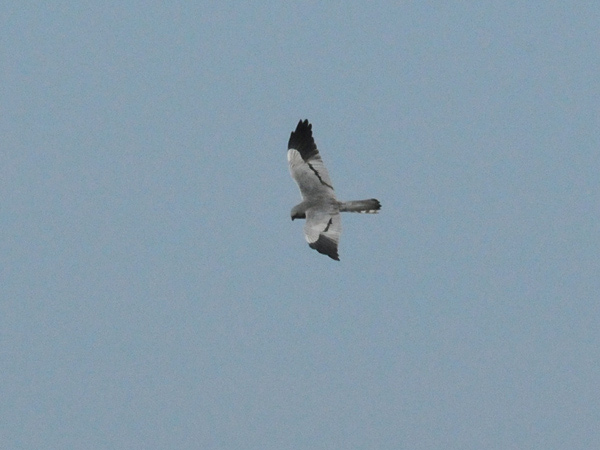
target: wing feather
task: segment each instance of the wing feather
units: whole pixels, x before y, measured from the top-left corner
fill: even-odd
[[[287,156],[291,175],[298,185],[304,199],[310,198],[314,196],[330,196],[335,197],[334,191],[330,177],[326,168],[321,158],[312,134],[312,125],[306,120],[299,122],[295,131],[291,133],[288,145],[288,152]]]
[[[338,245],[341,233],[341,218],[339,212],[335,211],[325,211],[314,208],[310,208],[307,212],[306,223],[304,227],[305,237],[310,247],[334,259],[339,261],[338,249]]]

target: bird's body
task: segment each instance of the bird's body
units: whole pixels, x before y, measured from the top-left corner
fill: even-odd
[[[328,172],[324,165],[312,135],[312,126],[307,120],[299,122],[295,131],[291,133],[288,145],[288,152],[287,156],[291,175],[299,186],[303,201],[294,207],[291,212],[292,221],[297,218],[306,219],[304,229],[305,237],[310,247],[330,257],[335,260],[339,260],[338,245],[341,229],[340,212],[351,212],[376,213],[381,207],[379,200],[373,199],[342,202],[337,200]]]

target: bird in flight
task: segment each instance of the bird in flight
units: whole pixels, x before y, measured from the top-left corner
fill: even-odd
[[[341,225],[340,212],[377,213],[382,206],[377,199],[358,200],[343,202],[337,200],[328,172],[324,165],[312,135],[312,126],[307,120],[299,121],[295,131],[291,133],[288,145],[287,157],[291,174],[299,187],[303,201],[291,209],[291,219],[306,219],[304,230],[305,237],[310,247],[335,260],[339,261],[338,244],[341,232]]]

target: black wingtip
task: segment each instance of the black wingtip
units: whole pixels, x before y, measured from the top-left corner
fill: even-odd
[[[291,133],[288,143],[288,149],[296,149],[305,161],[311,157],[318,153],[317,147],[312,134],[312,126],[306,118],[304,121],[299,121],[295,131]]]
[[[316,250],[320,253],[326,255],[335,260],[340,261],[337,248],[337,243],[333,240],[321,234],[317,241],[308,244],[311,248]]]

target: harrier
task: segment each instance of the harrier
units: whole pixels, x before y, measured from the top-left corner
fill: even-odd
[[[324,165],[312,135],[312,126],[307,120],[299,121],[295,131],[291,133],[288,145],[287,157],[291,174],[299,187],[303,201],[291,209],[291,219],[306,219],[304,230],[305,237],[310,247],[339,262],[338,245],[341,230],[340,212],[377,213],[382,206],[377,199],[360,200],[341,202],[337,200],[334,191],[328,172]]]

